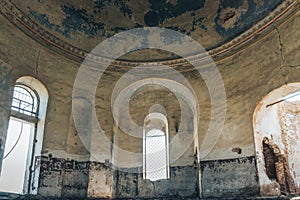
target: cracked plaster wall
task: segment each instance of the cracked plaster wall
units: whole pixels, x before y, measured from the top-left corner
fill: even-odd
[[[286,154],[287,163],[293,183],[295,188],[293,192],[300,192],[300,170],[298,166],[300,165],[300,152],[299,148],[300,142],[300,101],[294,102],[286,102],[280,105],[279,110],[279,115],[281,127],[281,133],[283,136],[283,140],[285,147],[284,153]]]
[[[202,160],[203,164],[201,188],[206,196],[221,196],[226,190],[225,183],[231,185],[230,194],[240,194],[240,190],[255,186],[256,180],[255,176],[256,166],[251,162],[229,161],[233,159],[252,158],[255,154],[252,120],[254,110],[264,96],[274,89],[287,83],[299,81],[300,69],[299,40],[300,32],[299,28],[300,19],[299,14],[296,14],[279,27],[248,47],[229,57],[216,62],[224,81],[227,98],[227,112],[225,124],[222,134],[216,145],[207,157]],[[6,108],[9,95],[4,96],[3,89],[13,85],[17,78],[24,75],[30,75],[42,81],[49,91],[49,102],[45,127],[43,150],[42,155],[48,158],[50,154],[53,159],[71,160],[75,162],[88,162],[90,158],[89,153],[82,144],[75,129],[72,117],[71,108],[72,87],[75,79],[79,64],[62,57],[42,46],[26,36],[1,16],[0,36],[0,59],[11,66],[11,74],[0,77],[8,77],[4,87],[1,86],[1,102]],[[78,169],[79,164],[75,164],[71,169],[62,168],[58,173],[52,168],[48,167],[47,172],[41,174],[39,194],[53,196],[82,196],[89,195],[90,197],[127,195],[134,198],[136,194],[147,196],[143,191],[143,186],[139,185],[139,190],[137,194],[135,189],[122,192],[122,187],[112,187],[112,174],[108,168],[103,175],[106,181],[100,183],[103,188],[96,188],[98,174]],[[108,137],[112,138],[114,129],[110,107],[110,95],[114,85],[124,72],[111,69],[115,72],[107,72],[99,84],[96,96],[97,102],[96,108],[99,120]],[[206,133],[210,117],[210,98],[203,80],[197,73],[185,72],[183,74],[195,89],[199,104],[201,114],[199,130],[199,143],[201,144]],[[173,167],[191,167],[194,159],[192,151],[188,151],[183,156]],[[1,137],[5,138],[9,112],[1,107],[0,123]],[[119,138],[118,144],[129,148],[133,151],[139,151],[140,147],[136,145],[136,141],[129,139],[124,141]],[[183,196],[200,195],[193,191],[197,180],[193,180],[186,182],[187,192],[177,194]],[[187,176],[181,176],[170,187],[178,188],[180,183],[185,183]],[[205,163],[222,163],[222,160],[228,160],[225,165],[213,165],[208,170]],[[217,186],[214,192],[204,192],[207,185]],[[238,182],[244,180],[244,177],[252,179],[251,183],[239,185]],[[131,181],[125,175],[121,175],[116,181]],[[174,130],[175,124],[175,119],[170,118],[170,125]],[[170,110],[176,107],[176,101],[170,103]],[[100,190],[104,193],[93,194],[94,190]],[[245,174],[245,167],[252,174]],[[131,110],[138,116],[139,110]],[[217,174],[218,169],[222,170],[223,174]],[[111,155],[107,155],[107,159],[111,162]],[[157,100],[164,100],[159,95]],[[167,195],[174,196],[175,192]],[[237,175],[231,176],[233,171]],[[218,182],[223,183],[217,187]],[[164,189],[169,186],[163,185]],[[166,194],[162,191],[161,196]],[[154,192],[150,195],[158,194]]]
[[[297,137],[299,124],[298,117],[299,108],[296,102],[292,103],[286,102],[284,101],[280,103],[272,105],[273,102],[275,102],[296,91],[300,88],[300,82],[288,84],[276,89],[270,93],[260,102],[255,111],[253,120],[254,128],[256,151],[258,174],[260,186],[260,193],[263,195],[279,195],[282,193],[293,193],[297,192],[299,186],[298,185],[297,168],[295,168],[299,156],[298,154],[297,145],[299,138]],[[269,162],[270,157],[267,158],[267,151],[263,152],[263,142],[267,138],[268,142],[267,142],[273,155],[273,161]],[[274,173],[270,175],[270,171],[269,167],[273,167]]]

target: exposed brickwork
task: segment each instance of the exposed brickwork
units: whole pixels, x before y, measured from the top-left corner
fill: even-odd
[[[266,172],[269,178],[272,179],[276,179],[276,169],[275,165],[276,161],[276,157],[275,155],[272,147],[265,142],[267,142],[267,138],[265,138],[263,142],[263,152],[265,164]]]
[[[270,179],[276,180],[279,183],[281,192],[284,194],[293,193],[295,193],[295,184],[293,179],[291,176],[289,167],[286,159],[286,155],[281,154],[279,147],[271,140],[266,137],[265,137],[263,141],[263,149],[265,164],[266,172]]]

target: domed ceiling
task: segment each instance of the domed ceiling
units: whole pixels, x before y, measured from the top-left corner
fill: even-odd
[[[9,0],[17,9],[32,22],[59,39],[73,46],[88,52],[94,48],[98,43],[115,34],[123,31],[139,27],[147,27],[155,26],[173,29],[190,36],[208,50],[215,48],[231,40],[242,33],[267,16],[277,7],[285,1],[283,0],[197,0],[21,0]]]

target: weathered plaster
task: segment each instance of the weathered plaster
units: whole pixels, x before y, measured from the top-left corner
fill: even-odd
[[[1,122],[0,125],[0,160],[2,160],[4,152],[5,146],[6,135],[6,131],[8,128],[8,124],[10,113],[10,109],[7,109],[10,107],[11,103],[12,90],[10,90],[11,81],[9,80],[11,79],[12,67],[8,64],[0,60],[0,94],[1,92],[0,99],[0,118]],[[0,163],[0,172],[1,174],[2,161]]]
[[[203,197],[227,197],[250,196],[255,196],[258,194],[259,188],[257,184],[257,174],[255,164],[255,157],[246,157],[242,158],[222,160],[204,161],[200,163],[201,168],[201,172],[202,192]]]
[[[207,157],[199,161],[204,170],[199,171],[193,170],[194,156],[193,148],[188,149],[185,153],[173,166],[173,174],[171,171],[169,186],[165,180],[153,185],[131,173],[123,174],[116,178],[117,171],[111,169],[112,160],[111,149],[106,149],[102,160],[109,159],[107,163],[99,162],[99,170],[92,170],[85,164],[93,160],[83,146],[75,129],[72,118],[71,107],[73,83],[80,64],[60,54],[52,48],[61,41],[53,42],[51,47],[40,41],[36,42],[1,15],[0,39],[1,51],[0,58],[10,65],[12,70],[9,80],[9,87],[21,76],[29,75],[41,80],[49,91],[49,102],[46,119],[43,148],[43,161],[45,168],[41,177],[39,193],[51,196],[63,196],[82,197],[86,195],[90,197],[124,196],[133,198],[137,195],[144,197],[156,195],[161,196],[198,196],[197,173],[201,174],[203,194],[207,196],[219,196],[232,194],[239,195],[239,189],[250,188],[248,195],[255,195],[259,185],[256,179],[256,168],[253,160],[256,155],[252,119],[254,110],[264,96],[273,90],[287,83],[299,82],[300,67],[299,45],[299,14],[295,13],[277,28],[277,31],[270,27],[264,36],[234,54],[216,62],[224,82],[227,98],[227,113],[224,129],[221,136],[216,145]],[[109,139],[116,137],[116,141],[119,145],[132,151],[138,151],[142,149],[135,140],[115,134],[118,130],[114,125],[110,107],[111,94],[114,86],[123,73],[140,63],[117,61],[111,65],[100,81],[96,96],[96,110],[99,121]],[[164,62],[182,73],[188,80],[196,91],[200,109],[199,144],[201,145],[209,124],[211,107],[209,94],[202,78],[186,61],[177,60]],[[152,94],[149,87],[147,93],[151,96],[150,101],[157,100],[167,107],[170,132],[176,133],[176,122],[179,123],[178,103],[174,96],[168,91],[157,90]],[[142,121],[148,112],[149,107],[137,93],[130,107],[136,121]],[[1,113],[1,130],[5,134],[5,125],[8,121],[9,114],[7,110]],[[84,58],[85,54],[63,42],[59,47],[65,46],[68,51]],[[216,176],[220,170],[224,182],[210,178],[209,175]],[[127,188],[126,183],[135,181],[140,185]],[[205,187],[205,182],[209,183],[213,188],[215,192],[208,191]],[[120,181],[119,191],[114,187],[115,181]],[[263,162],[262,157],[257,157],[259,162]],[[162,99],[162,94],[168,97]],[[250,183],[244,180],[250,178]],[[230,45],[237,44],[237,40]],[[99,141],[92,141],[99,145]],[[282,54],[285,59],[282,63]],[[242,184],[238,185],[239,180]]]
[[[280,188],[278,184],[269,178],[266,172],[265,162],[262,149],[263,149],[262,143],[264,138],[266,137],[279,148],[277,155],[284,155],[288,162],[294,162],[287,160],[289,156],[297,155],[290,152],[287,148],[292,145],[290,148],[294,148],[293,145],[288,143],[290,142],[285,138],[290,137],[286,131],[287,130],[286,125],[282,127],[282,124],[288,123],[282,121],[283,115],[286,113],[281,113],[282,109],[278,109],[283,105],[279,104],[275,104],[273,105],[271,104],[283,98],[287,95],[300,89],[300,83],[294,83],[285,85],[273,91],[265,97],[263,99],[255,110],[253,119],[254,133],[257,162],[258,173],[261,190],[261,195],[280,195]],[[290,127],[292,128],[288,128],[289,131],[295,131],[295,128]],[[294,168],[292,167],[288,170],[290,170],[293,175]],[[297,124],[297,121],[293,122]],[[295,182],[298,179],[294,179]]]

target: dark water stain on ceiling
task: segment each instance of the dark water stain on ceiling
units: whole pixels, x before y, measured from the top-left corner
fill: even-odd
[[[157,26],[161,24],[165,19],[170,18],[175,18],[181,15],[186,12],[195,11],[203,7],[205,3],[205,0],[178,0],[175,5],[169,2],[170,1],[154,0],[149,0],[151,10],[146,13],[145,18],[145,24],[148,26]]]
[[[33,20],[51,33],[73,45],[88,51],[92,49],[100,42],[120,32],[140,27],[160,27],[169,28],[190,36],[201,44],[205,49],[211,49],[223,44],[228,41],[237,36],[265,17],[280,4],[284,0],[218,0],[214,1],[202,0],[95,0],[91,1],[77,0],[26,0],[20,1],[16,0],[12,0],[13,3]]]
[[[243,1],[229,0],[222,0],[219,8],[217,12],[217,17],[215,18],[216,30],[224,39],[224,43],[232,39],[236,36],[250,28],[253,24],[262,19],[271,11],[279,5],[283,0],[276,0],[268,1],[262,0],[258,1],[252,0]]]

